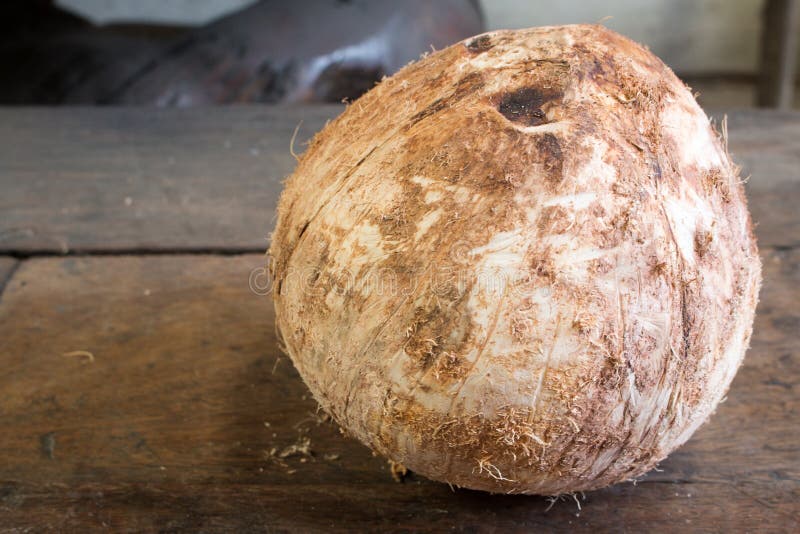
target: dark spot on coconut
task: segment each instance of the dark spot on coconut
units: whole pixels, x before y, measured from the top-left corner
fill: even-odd
[[[409,327],[406,333],[407,340],[404,346],[404,351],[418,365],[423,369],[427,369],[441,352],[441,347],[444,341],[440,328],[448,321],[439,308],[427,309],[419,306],[415,311],[413,323]]]
[[[562,96],[561,92],[550,89],[543,89],[531,87],[526,87],[503,95],[498,106],[498,111],[510,121],[527,126],[537,126],[548,122],[545,111],[541,108],[546,104]]]
[[[566,209],[561,206],[556,205],[544,208],[537,222],[537,225],[540,235],[559,234],[564,233],[569,227],[572,221]]]
[[[307,229],[310,223],[310,220],[304,223],[300,229],[299,233],[298,234],[298,240],[301,238]]]
[[[549,182],[556,184],[560,183],[563,179],[563,156],[560,141],[555,135],[548,133],[541,136],[538,145],[542,159],[542,163],[546,173],[546,177]]]
[[[699,257],[703,257],[709,251],[711,244],[713,240],[713,235],[710,231],[702,230],[697,230],[695,234],[694,244],[695,252]]]
[[[321,248],[320,254],[317,259],[316,264],[308,274],[307,284],[309,285],[309,289],[316,287],[320,279],[321,275],[325,270],[329,257],[329,248],[327,244]]]
[[[616,79],[616,74],[618,68],[613,56],[607,52],[603,52],[598,60],[597,58],[592,60],[592,65],[588,70],[590,78],[596,83],[601,84],[606,81],[610,81],[613,83]]]
[[[531,273],[546,280],[551,283],[555,281],[556,277],[556,271],[554,259],[553,259],[551,250],[548,248],[539,252],[531,258],[530,265],[530,269]]]
[[[474,54],[479,54],[487,51],[493,47],[492,41],[490,36],[486,35],[482,35],[471,40],[465,45],[468,51]]]
[[[703,184],[706,194],[710,196],[716,191],[719,193],[724,202],[730,202],[731,198],[731,189],[729,183],[726,181],[725,176],[722,170],[718,168],[713,168],[704,173],[703,179]]]
[[[599,202],[594,202],[589,208],[589,213],[594,217],[598,219],[602,219],[606,217],[607,213],[606,208]]]
[[[468,368],[468,364],[458,354],[450,352],[443,352],[436,362],[432,374],[435,379],[441,381],[448,379],[458,379],[465,375]]]
[[[484,80],[483,75],[478,72],[471,72],[459,80],[453,93],[450,97],[451,100],[459,101],[466,96],[475,92],[482,88],[484,85]]]
[[[584,72],[589,74],[588,75],[591,79],[596,81],[605,77],[606,73],[606,69],[603,63],[602,63],[597,59],[593,59],[589,68],[585,71],[581,71],[581,76],[585,76]]]
[[[461,376],[465,371],[467,364],[460,355],[466,352],[470,337],[471,318],[461,309],[469,292],[455,292],[450,299],[443,296],[438,298],[436,303],[432,302],[414,309],[414,316],[405,333],[406,337],[403,349],[409,360],[409,372],[425,371],[433,367],[432,376],[437,380],[441,381]]]
[[[300,327],[297,327],[294,331],[294,338],[298,346],[302,346],[305,340],[306,333],[304,328]]]
[[[454,91],[447,97],[437,99],[421,111],[410,118],[408,127],[412,126],[420,121],[441,111],[447,107],[451,107],[467,96],[482,88],[484,84],[483,77],[480,73],[472,72],[459,80]]]
[[[658,161],[653,161],[651,164],[651,175],[657,183],[662,179],[662,169]]]
[[[681,294],[681,324],[683,344],[682,351],[682,361],[686,362],[689,357],[691,349],[691,332],[693,321],[693,317],[691,313],[689,301],[689,290],[686,283],[682,283]]]
[[[419,185],[403,181],[404,200],[393,207],[385,213],[376,214],[374,221],[383,236],[390,241],[407,238],[416,231],[416,222],[427,212],[427,207],[421,200],[422,193]]]
[[[424,109],[416,114],[410,119],[410,123],[414,124],[424,119],[437,113],[443,109],[446,105],[445,100],[441,98],[436,100]]]

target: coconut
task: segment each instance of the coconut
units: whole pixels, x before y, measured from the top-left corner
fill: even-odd
[[[721,401],[748,347],[760,281],[760,263],[740,177],[724,143],[685,85],[649,50],[601,26],[578,25],[486,33],[429,55],[381,82],[315,136],[284,187],[270,250],[276,320],[287,353],[318,402],[347,431],[375,451],[427,477],[454,485],[494,492],[556,494],[597,488],[643,475],[691,436]]]

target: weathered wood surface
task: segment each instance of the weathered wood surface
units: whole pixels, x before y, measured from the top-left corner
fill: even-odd
[[[642,480],[579,496],[554,503],[540,497],[496,496],[456,489],[413,476],[400,485],[392,480],[385,462],[320,418],[304,384],[277,347],[270,298],[250,291],[250,275],[264,263],[262,254],[231,254],[236,248],[261,250],[278,189],[252,190],[280,179],[256,164],[239,169],[235,161],[263,157],[287,173],[292,162],[260,153],[225,157],[217,135],[196,127],[207,123],[198,111],[183,114],[183,130],[153,123],[152,139],[130,111],[88,110],[91,120],[108,125],[104,138],[82,133],[94,145],[81,147],[59,127],[47,132],[44,112],[0,112],[0,133],[10,135],[3,116],[28,125],[17,133],[20,140],[37,131],[38,163],[31,148],[20,148],[17,160],[4,142],[0,159],[0,225],[38,223],[38,235],[5,234],[4,249],[17,257],[0,259],[0,303],[0,531],[310,531],[552,531],[749,531],[796,532],[800,527],[800,284],[800,182],[798,114],[746,113],[731,116],[731,149],[753,177],[748,187],[764,262],[764,285],[751,348],[727,398],[709,422],[683,447]],[[169,183],[175,196],[144,212],[136,229],[125,204],[103,205],[121,183],[132,198],[159,198],[163,186],[124,177],[131,159],[115,168],[110,153],[120,153],[119,139],[137,139],[139,169],[155,169],[152,159],[176,157]],[[201,112],[205,115],[242,119],[216,130],[243,128],[270,147],[268,129],[245,117],[274,118],[289,139],[299,116],[321,112],[237,109]],[[60,255],[50,237],[66,237],[71,247],[112,255]],[[14,181],[41,180],[41,197]],[[290,453],[307,438],[313,455]],[[211,177],[233,172],[237,178],[217,185]],[[49,252],[56,256],[25,258],[28,254]],[[61,213],[55,203],[58,196],[69,211]],[[178,165],[178,146],[188,160]]]
[[[342,106],[275,107],[251,106],[189,110],[81,108],[0,108],[0,251],[40,252],[146,250],[265,250],[282,181],[296,164],[289,150],[294,129],[300,126],[294,150],[301,151],[303,142],[341,111]]]
[[[741,166],[741,176],[745,181],[751,214],[758,229],[759,247],[800,247],[800,218],[797,214],[800,195],[800,112],[758,111],[728,113],[729,150],[735,162]]]
[[[294,149],[301,151],[305,140],[343,109],[339,106],[279,108],[246,106],[197,110],[56,108],[0,109],[0,252],[42,253],[124,251],[264,251],[274,220],[275,199],[295,162],[288,148],[295,128],[302,122]],[[761,246],[800,246],[800,220],[791,217],[796,207],[789,199],[800,191],[800,118],[797,114],[759,111],[729,112],[730,151],[743,168],[742,177],[751,176],[748,186],[754,220],[763,228]]]
[[[689,443],[636,485],[624,484],[580,497],[581,512],[572,499],[556,503],[549,512],[545,498],[489,496],[415,478],[400,485],[392,480],[384,462],[319,418],[303,383],[277,347],[270,298],[249,291],[248,276],[264,262],[261,255],[40,258],[24,261],[7,287],[0,305],[0,356],[4,372],[0,378],[0,524],[22,528],[80,529],[106,526],[113,529],[329,529],[522,529],[534,527],[644,531],[675,526],[711,530],[800,528],[800,400],[800,351],[796,337],[800,320],[795,302],[800,301],[800,252],[765,251],[766,281],[753,346],[724,404]],[[270,457],[269,451],[277,447],[277,455],[308,436],[314,456]]]

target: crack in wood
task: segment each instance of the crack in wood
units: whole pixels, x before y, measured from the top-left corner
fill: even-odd
[[[22,262],[20,261],[15,261],[7,271],[4,276],[0,277],[0,304],[2,301],[2,299],[5,292],[6,288],[15,274],[19,268]]]

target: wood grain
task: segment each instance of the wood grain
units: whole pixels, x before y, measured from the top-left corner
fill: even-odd
[[[800,218],[797,214],[797,207],[800,196],[800,113],[758,110],[735,112],[728,114],[729,150],[735,162],[741,166],[741,177],[745,179],[750,211],[757,228],[760,247],[800,247]]]
[[[7,282],[10,278],[18,263],[16,259],[9,257],[4,256],[0,256],[0,298]]]
[[[169,109],[13,108],[0,109],[0,191],[0,253],[29,254],[75,252],[166,251],[265,251],[282,180],[295,166],[288,147],[295,127],[303,120],[295,147],[299,152],[308,138],[342,110],[341,106],[282,108],[247,106],[192,110]],[[800,193],[800,114],[754,111],[729,112],[730,150],[749,178],[748,191],[754,220],[763,228],[761,246],[797,246],[800,242],[800,218],[794,217],[795,204],[790,200]]]
[[[497,496],[455,489],[413,476],[401,485],[392,480],[384,462],[315,413],[316,405],[289,362],[277,350],[270,297],[254,294],[247,285],[251,272],[264,264],[261,255],[207,255],[38,258],[23,261],[5,290],[0,306],[0,453],[0,524],[5,528],[63,531],[110,530],[297,531],[421,530],[502,531],[567,528],[576,531],[787,531],[800,529],[800,400],[800,348],[798,341],[800,286],[800,250],[765,250],[765,282],[752,348],[723,405],[691,441],[644,479],[577,497],[582,509],[570,498],[551,504],[541,497]],[[281,454],[308,437],[313,456]]]
[[[301,152],[304,142],[328,120],[338,114],[343,106],[273,107],[253,106],[202,109],[14,108],[0,109],[0,202],[0,251],[31,253],[139,250],[227,250],[265,251],[281,183],[295,165],[289,146],[295,128],[300,125],[294,149]]]

